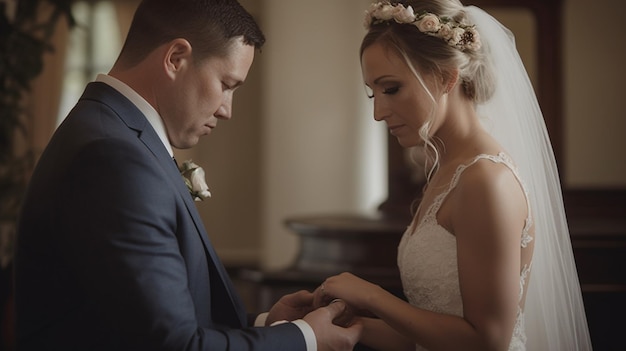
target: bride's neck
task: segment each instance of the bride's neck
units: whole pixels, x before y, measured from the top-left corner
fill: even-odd
[[[440,142],[440,166],[444,166],[451,163],[486,152],[489,136],[483,128],[473,108],[466,108],[454,111],[450,114],[435,136]]]

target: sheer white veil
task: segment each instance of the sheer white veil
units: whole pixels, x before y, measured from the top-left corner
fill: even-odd
[[[588,350],[592,348],[564,209],[558,171],[546,127],[532,85],[517,51],[512,33],[486,12],[474,6],[464,8],[471,23],[475,24],[480,34],[482,43],[493,63],[496,81],[495,95],[487,102],[477,106],[477,111],[484,119],[484,126],[501,144],[518,166],[519,173],[527,188],[531,204],[532,217],[535,222],[535,242],[532,268],[528,284],[525,308],[525,326],[527,337],[527,350],[558,351]]]

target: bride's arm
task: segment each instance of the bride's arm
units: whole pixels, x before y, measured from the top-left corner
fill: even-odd
[[[392,328],[380,319],[362,317],[360,321],[363,327],[360,343],[379,351],[415,351],[415,344]]]
[[[454,350],[458,349],[469,350],[487,350],[479,347],[473,348],[466,341],[474,339],[475,329],[463,318],[420,309],[395,296],[379,286],[362,279],[350,273],[342,273],[336,276],[328,278],[323,285],[323,293],[343,299],[352,306],[358,309],[368,310],[384,322],[387,328],[382,327],[378,324],[371,322],[369,328],[365,327],[362,334],[362,343],[377,349],[385,350],[384,346],[391,334],[390,330],[394,330],[398,334],[403,335],[405,340],[410,340],[412,344],[419,344],[431,350]],[[322,292],[318,288],[318,294]]]

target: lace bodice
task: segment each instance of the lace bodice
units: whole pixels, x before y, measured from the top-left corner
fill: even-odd
[[[466,165],[462,165],[458,167],[447,189],[436,197],[433,202],[417,225],[411,225],[404,234],[399,245],[398,254],[398,263],[405,295],[412,305],[431,311],[459,316],[463,316],[463,308],[460,291],[457,262],[456,238],[437,222],[436,216],[447,195],[455,188],[461,175],[465,169],[482,159],[487,159],[497,163],[505,164],[515,175],[525,192],[525,188],[512,162],[503,152],[496,156],[482,154],[475,157],[473,161]],[[509,351],[524,351],[526,339],[524,328],[524,316],[521,306],[524,288],[531,264],[524,264],[520,271],[520,285],[518,313],[511,342],[509,347]],[[528,232],[532,225],[529,207],[529,214],[521,236],[520,248],[524,249],[533,238]],[[426,350],[417,344],[416,350]]]

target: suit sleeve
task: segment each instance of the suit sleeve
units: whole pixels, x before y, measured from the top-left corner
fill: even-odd
[[[165,173],[161,171],[155,157],[142,144],[118,139],[101,139],[85,147],[69,166],[66,187],[71,189],[63,206],[63,224],[69,234],[65,239],[70,249],[66,259],[75,263],[77,278],[83,281],[82,290],[92,299],[93,307],[102,327],[109,329],[111,337],[118,339],[119,350],[305,350],[304,338],[298,327],[290,323],[274,327],[234,329],[221,327],[203,328],[198,326],[194,304],[190,294],[187,270],[176,236],[177,217],[181,213],[177,196]]]

